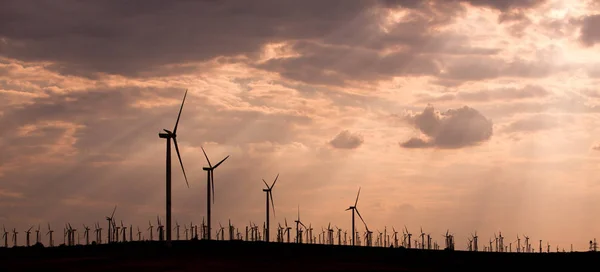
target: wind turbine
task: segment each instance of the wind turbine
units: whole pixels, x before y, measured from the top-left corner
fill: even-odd
[[[95,231],[94,229],[96,236],[96,242],[97,244],[101,244],[102,242],[102,228],[100,226],[99,222],[96,222],[95,225]]]
[[[154,226],[152,225],[150,219],[149,221],[149,226],[147,230],[149,231],[150,235],[150,241],[154,240],[153,239],[153,228]]]
[[[126,236],[127,228],[128,228],[125,224],[124,226],[122,219],[121,222],[121,226],[122,238],[122,242],[126,242]]]
[[[229,155],[227,156],[214,166],[212,166],[208,157],[202,146],[201,148],[208,163],[210,167],[203,167],[203,171],[207,171],[207,227],[207,239],[211,241],[211,190],[213,197],[213,204],[214,202],[214,178],[213,171],[229,157]]]
[[[183,107],[187,94],[187,90],[186,90],[178,115],[173,131],[170,131],[166,129],[163,129],[164,132],[159,133],[159,138],[166,139],[166,225],[166,229],[167,231],[166,236],[167,243],[170,244],[171,240],[171,140],[172,138],[175,148],[182,170],[186,183],[189,189],[189,184],[187,178],[183,165],[180,154],[176,138],[177,136],[176,132],[177,132],[178,125]]]
[[[302,241],[300,225],[306,229],[306,226],[301,222],[300,217],[299,206],[298,204],[298,209],[297,220],[295,220],[296,226],[296,243],[301,243]]]
[[[473,247],[473,251],[477,252],[478,250],[478,239],[477,232],[476,230],[473,236],[472,234]]]
[[[284,219],[285,225],[286,229],[285,227],[285,231],[287,234],[287,243],[291,242],[290,241],[290,231],[292,228],[293,227],[289,227],[287,223],[287,219],[285,217]]]
[[[364,221],[357,208],[357,204],[359,199],[359,196],[361,188],[359,186],[359,189],[357,195],[356,200],[354,205],[349,207],[346,211],[351,210],[352,210],[352,246],[356,245],[355,244],[355,212],[366,226],[366,224]]]
[[[274,181],[271,186],[268,185],[264,179],[263,180],[264,184],[266,185],[266,189],[262,189],[266,194],[266,230],[265,241],[268,242],[270,241],[270,231],[269,210],[269,203],[270,201],[273,208],[273,213],[275,218],[275,211],[272,193],[272,190],[278,178],[279,174],[278,173]]]
[[[398,246],[398,240],[397,236],[398,232],[396,231],[394,227],[392,228],[393,230],[394,235],[393,233],[394,245],[394,247],[397,248]]]
[[[411,239],[412,235],[408,230],[406,226],[406,225],[403,226],[406,228],[404,228],[406,232],[406,234],[408,245],[407,243],[408,248],[412,248],[411,245]]]
[[[3,235],[2,237],[4,241],[4,247],[7,248],[8,248],[8,236],[9,232],[7,232],[4,225],[3,226]]]
[[[16,231],[16,228],[13,228],[13,247],[16,247],[17,245],[17,234],[20,233]]]
[[[117,206],[116,205],[113,211],[113,212],[109,218],[107,215],[106,219],[108,222],[108,243],[111,243],[112,241],[112,235],[111,228],[113,223],[114,215],[116,211]]]
[[[84,229],[84,237],[86,241],[86,245],[89,245],[89,232],[90,228],[84,224],[83,223]]]
[[[31,230],[33,227],[32,225],[26,232],[26,246],[29,247],[30,245],[30,236]]]
[[[425,249],[425,243],[424,239],[426,234],[422,231],[422,227],[420,227],[421,232],[420,236],[421,240],[421,249]]]
[[[54,232],[51,228],[49,222],[48,224],[48,231],[46,235],[49,235],[49,245],[50,247],[54,246],[53,239],[53,232]]]
[[[39,234],[41,226],[39,223],[38,226],[37,230],[35,230],[36,234],[36,244],[38,244],[40,239],[40,234]]]

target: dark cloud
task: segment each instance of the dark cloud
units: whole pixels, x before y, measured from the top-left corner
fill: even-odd
[[[552,66],[543,60],[528,61],[523,59],[516,58],[508,62],[492,57],[481,57],[469,56],[465,57],[459,57],[449,61],[445,66],[444,72],[439,77],[432,82],[444,86],[457,86],[470,81],[477,81],[505,77],[528,78],[543,78],[549,76],[553,70]]]
[[[420,113],[406,117],[411,124],[426,136],[426,139],[418,137],[414,137],[400,144],[404,148],[422,148],[426,147],[449,148],[459,148],[477,145],[490,139],[493,132],[493,125],[491,121],[486,118],[476,110],[465,106],[461,108],[448,110],[442,113],[435,111],[434,106],[428,106]]]
[[[4,42],[0,44],[0,50],[3,56],[29,61],[36,60],[57,62],[53,67],[69,74],[79,71],[111,73],[129,75],[163,69],[164,65],[188,63],[208,60],[218,56],[232,56],[257,52],[267,42],[294,39],[309,39],[327,36],[375,5],[374,1],[329,1],[325,3],[314,1],[310,2],[260,0],[251,2],[239,1],[151,1],[103,1],[98,3],[75,1],[64,1],[59,4],[48,1],[4,1],[0,17],[0,35]]]
[[[275,71],[283,76],[294,80],[316,84],[337,85],[343,85],[348,80],[358,80],[371,81],[395,76],[424,75],[434,75],[438,74],[439,69],[432,59],[407,52],[398,52],[383,56],[378,52],[370,49],[350,48],[345,48],[307,43],[298,43],[293,45],[294,51],[301,53],[301,57],[296,57],[271,60],[257,66],[264,69]]]
[[[588,46],[592,46],[599,42],[600,42],[600,30],[597,25],[600,25],[600,15],[590,15],[592,16],[587,16],[583,18],[581,23],[580,38],[581,42]]]
[[[317,82],[339,83],[347,79],[366,80],[397,75],[438,73],[433,58],[422,55],[442,51],[449,54],[495,54],[499,50],[492,48],[472,48],[462,35],[431,32],[431,28],[450,22],[460,8],[456,3],[411,1],[295,1],[175,1],[104,1],[97,3],[68,0],[58,4],[45,1],[5,1],[0,16],[0,56],[27,61],[51,61],[47,68],[66,74],[95,77],[97,72],[133,76],[165,76],[199,71],[195,64],[222,56],[246,56],[254,59],[266,43],[290,41],[294,49],[304,54],[294,59],[274,60],[259,67],[276,71],[289,78]],[[406,8],[418,11],[409,13],[405,21],[389,27],[384,33],[381,29],[381,20],[385,14],[384,8]],[[379,56],[380,49],[405,48],[399,52]]]
[[[348,130],[343,130],[332,139],[329,143],[332,147],[340,149],[353,149],[357,148],[363,144],[364,140],[363,136],[357,133],[353,133]]]
[[[493,0],[453,0],[455,1],[459,1],[468,3],[474,6],[487,7],[495,9],[501,11],[506,11],[514,9],[527,9],[536,7],[547,2],[547,0],[505,0],[501,1]]]

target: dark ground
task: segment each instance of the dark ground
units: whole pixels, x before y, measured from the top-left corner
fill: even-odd
[[[396,248],[378,248],[254,242],[230,241],[174,241],[170,249],[160,242],[132,242],[101,245],[43,248],[39,247],[0,248],[0,271],[163,271],[351,271],[476,271],[508,269],[512,271],[539,271],[543,269],[574,271],[588,270],[592,272],[600,260],[600,253],[593,252],[565,253],[499,253],[408,249]]]

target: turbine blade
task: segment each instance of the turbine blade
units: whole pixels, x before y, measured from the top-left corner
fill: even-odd
[[[356,207],[358,202],[361,188],[359,186],[358,194],[357,192],[357,197],[355,203],[354,207],[355,206]]]
[[[186,89],[182,103],[180,107],[180,108],[176,122],[176,123],[174,127],[173,134],[177,134],[176,133],[178,126],[178,125],[182,111],[184,105],[188,90]]]
[[[180,154],[179,147],[178,149],[178,144],[176,138],[173,138],[173,141],[180,165],[181,166],[184,177],[187,186],[189,189],[189,185],[186,174],[183,164]]]
[[[269,194],[272,206],[274,218],[276,217],[275,214],[275,210],[273,198],[272,191],[270,190],[269,189],[268,194]]]
[[[366,223],[359,212],[357,208],[355,208],[355,210],[357,214],[365,226],[365,227],[368,232],[368,228]]]
[[[268,190],[269,188],[269,186],[263,178],[262,180],[266,186],[267,188]]]
[[[214,194],[215,196],[214,189],[214,179],[213,170],[210,171],[211,181],[212,195],[213,205],[215,200]]]
[[[202,146],[201,148],[206,159],[208,163],[210,169],[211,167],[212,169],[212,166],[208,157],[204,149],[203,148]]]
[[[279,175],[279,173],[278,173],[273,183],[270,188],[273,188],[278,179]]]
[[[112,213],[110,218],[111,218],[112,221],[112,217],[113,218],[117,208],[117,207],[116,205]]]
[[[228,158],[229,158],[229,155],[227,156],[222,160],[214,166],[214,170],[215,169],[221,164]]]

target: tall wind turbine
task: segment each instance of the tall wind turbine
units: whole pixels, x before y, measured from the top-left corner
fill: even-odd
[[[167,243],[171,243],[171,140],[172,138],[175,148],[182,170],[186,183],[189,189],[189,184],[187,178],[183,165],[180,154],[176,138],[178,134],[176,134],[181,114],[187,94],[187,90],[186,90],[175,125],[173,131],[170,131],[163,128],[164,132],[158,133],[160,138],[166,139],[166,224],[166,228],[167,232],[166,236]]]
[[[112,237],[111,226],[114,222],[113,223],[114,217],[114,215],[116,211],[117,206],[116,205],[110,217],[107,216],[106,219],[108,222],[108,243],[111,243],[112,241]]]
[[[266,194],[266,228],[265,241],[268,242],[270,241],[270,234],[269,207],[269,203],[270,201],[273,208],[273,213],[275,217],[275,211],[272,193],[272,190],[278,178],[279,174],[278,173],[274,181],[271,186],[268,185],[264,179],[263,180],[263,181],[267,188],[263,189],[263,190]]]
[[[352,234],[353,232],[352,239],[352,246],[356,245],[355,244],[355,220],[355,213],[358,214],[359,218],[362,220],[366,227],[366,223],[364,221],[357,208],[357,204],[359,199],[359,196],[361,188],[359,187],[356,200],[354,205],[349,207],[346,211],[351,210],[352,210]]]
[[[229,157],[229,155],[227,156],[214,166],[213,167],[203,147],[201,147],[204,155],[210,167],[203,167],[203,171],[207,171],[207,227],[206,225],[207,231],[207,239],[211,241],[211,234],[212,236],[211,229],[211,190],[213,197],[212,199],[214,204],[214,178],[213,171]]]

